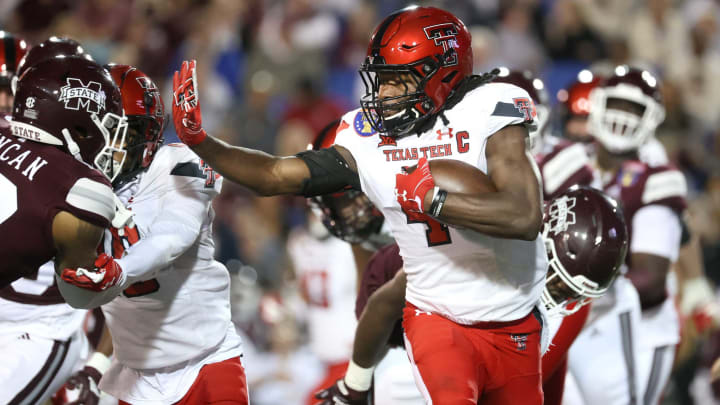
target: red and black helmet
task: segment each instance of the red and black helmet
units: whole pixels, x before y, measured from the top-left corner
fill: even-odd
[[[438,8],[411,6],[391,14],[381,22],[372,35],[365,60],[359,70],[367,91],[360,101],[366,118],[375,130],[393,137],[402,136],[412,132],[421,123],[442,109],[449,95],[463,79],[471,75],[473,70],[473,59],[471,45],[471,36],[465,25],[454,15]],[[391,97],[379,98],[380,85],[384,75],[402,82],[406,88],[405,94]],[[413,90],[408,89],[408,81],[412,82]]]
[[[80,57],[50,58],[31,67],[18,79],[14,100],[11,127],[14,135],[38,142],[59,146],[78,159],[100,168],[97,159],[102,149],[113,139],[123,135],[126,127],[119,90],[106,70],[95,62]]]
[[[574,312],[590,300],[604,294],[619,272],[621,266],[624,262],[628,247],[628,233],[622,211],[617,202],[600,191],[586,187],[577,187],[571,189],[549,202],[546,207],[542,237],[545,243],[549,262],[549,268],[542,300],[548,310],[566,315]]]
[[[659,88],[659,80],[649,71],[622,65],[615,68],[614,74],[606,80],[592,92],[589,117],[590,132],[607,150],[613,153],[624,153],[638,150],[654,133],[665,117],[665,110]],[[619,101],[635,105],[634,112],[608,106],[608,102]]]
[[[361,243],[378,234],[384,224],[384,217],[368,198],[365,194],[357,190],[348,190],[309,198],[310,206],[330,233],[336,237],[351,243]],[[310,147],[315,150],[331,147],[334,143],[340,120],[336,120],[325,127],[316,137]]]
[[[22,59],[18,62],[17,77],[21,76],[26,70],[35,65],[46,60],[59,57],[77,56],[92,60],[92,58],[83,48],[79,42],[69,38],[52,36],[39,44],[30,48]]]
[[[586,69],[582,69],[578,74],[575,80],[562,89],[557,92],[556,97],[558,102],[556,115],[562,128],[562,134],[571,141],[587,143],[592,141],[592,137],[588,134],[587,123],[587,118],[590,112],[590,95],[593,90],[601,84],[602,77]]]
[[[146,74],[134,67],[128,65],[110,64],[105,67],[120,90],[123,108],[128,121],[127,141],[115,146],[114,151],[116,158],[111,160],[114,165],[108,165],[106,174],[113,182],[116,187],[131,179],[139,172],[149,167],[154,157],[155,152],[163,140],[162,136],[166,121],[164,104],[158,88],[154,82]],[[123,154],[123,159],[117,159],[117,153]]]
[[[541,134],[549,118],[549,112],[548,95],[543,81],[528,70],[523,71],[511,70],[505,67],[500,67],[493,81],[512,84],[521,88],[528,92],[536,107],[538,124],[536,130],[531,131],[530,135],[531,145],[535,142],[537,137]]]
[[[8,32],[0,31],[0,88],[10,89],[12,78],[17,74],[20,61],[24,57],[28,50],[28,46],[25,40]]]

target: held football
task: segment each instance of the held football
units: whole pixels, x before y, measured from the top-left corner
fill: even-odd
[[[467,163],[458,160],[448,159],[436,159],[429,162],[430,171],[435,181],[436,186],[450,193],[456,193],[473,194],[498,191],[495,186],[487,175],[477,168]]]

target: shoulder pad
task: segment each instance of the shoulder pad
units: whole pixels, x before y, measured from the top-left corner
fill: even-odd
[[[550,198],[551,195],[577,184],[586,185],[592,181],[592,172],[588,166],[590,160],[583,145],[575,143],[571,144],[558,145],[553,151],[542,159],[539,165],[541,170],[546,198]]]
[[[663,170],[650,174],[647,178],[641,200],[643,204],[649,204],[656,201],[674,197],[685,198],[687,193],[687,186],[686,181],[682,173],[676,170]]]
[[[114,217],[115,209],[114,195],[111,187],[107,184],[85,177],[77,180],[71,187],[66,196],[66,203],[80,210],[85,211],[105,219],[109,222]]]

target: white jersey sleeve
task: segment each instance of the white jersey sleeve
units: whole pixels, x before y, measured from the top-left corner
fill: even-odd
[[[659,205],[649,205],[641,208],[637,211],[633,217],[632,229],[633,229],[632,237],[630,248],[630,253],[647,253],[667,258],[672,262],[676,262],[678,255],[682,230],[677,213],[667,206]]]
[[[496,96],[493,100],[498,100],[493,104],[483,103],[484,107],[489,107],[489,118],[487,122],[487,132],[493,134],[505,127],[511,125],[525,124],[530,131],[536,129],[537,112],[533,100],[525,90],[515,85],[503,83],[493,83],[485,86],[493,87]]]

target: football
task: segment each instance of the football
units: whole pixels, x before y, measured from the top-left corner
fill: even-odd
[[[487,192],[496,192],[497,190],[495,186],[487,175],[477,168],[467,163],[458,160],[448,159],[436,159],[429,162],[430,171],[435,181],[436,186],[451,193],[460,193],[473,194]]]

